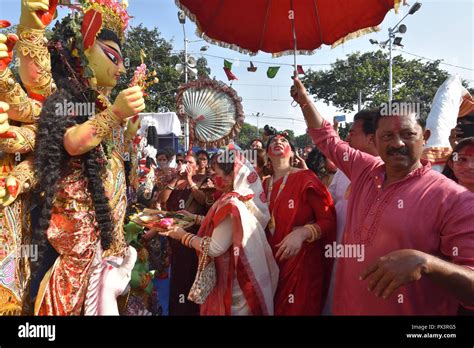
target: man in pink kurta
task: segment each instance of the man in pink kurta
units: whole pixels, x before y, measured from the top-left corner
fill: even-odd
[[[339,258],[335,286],[333,305],[333,314],[338,315],[456,315],[460,302],[447,290],[439,286],[426,276],[397,288],[393,294],[385,299],[368,291],[368,282],[359,278],[367,267],[391,252],[402,249],[414,249],[462,266],[474,268],[474,194],[431,169],[429,163],[421,161],[422,166],[410,172],[407,176],[384,187],[385,164],[380,157],[375,157],[350,147],[348,143],[341,140],[328,122],[324,120],[321,128],[309,128],[309,133],[315,144],[351,181],[351,193],[348,204],[347,217],[342,245],[358,245],[364,247],[364,258],[347,257]]]

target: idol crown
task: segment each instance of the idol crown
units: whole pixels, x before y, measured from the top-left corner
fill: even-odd
[[[127,11],[128,4],[128,0],[123,0],[121,3],[117,0],[83,0],[83,12],[86,13],[90,10],[94,10],[102,14],[102,27],[110,30],[117,34],[120,39],[123,40],[125,31],[128,25],[129,19],[130,18]]]

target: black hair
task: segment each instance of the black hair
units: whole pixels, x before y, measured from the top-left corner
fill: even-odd
[[[327,176],[331,174],[326,169],[326,156],[316,147],[314,147],[312,151],[308,154],[306,161],[305,161],[308,168],[309,169],[313,171],[318,177],[320,179],[322,179]]]
[[[455,147],[453,151],[446,162],[446,163],[443,169],[442,174],[456,182],[458,182],[458,180],[454,173],[454,172],[449,165],[448,162],[453,161],[454,155],[460,151],[464,148],[471,145],[474,145],[474,137],[469,137],[461,140]]]
[[[202,154],[204,154],[206,157],[209,162],[209,158],[210,159],[208,152],[204,150],[200,150],[196,152],[195,157],[197,157]]]
[[[46,232],[50,225],[51,212],[57,191],[59,180],[68,173],[69,159],[76,158],[82,162],[87,185],[94,207],[96,219],[100,230],[100,240],[102,248],[106,250],[111,247],[113,236],[113,226],[111,218],[111,211],[101,176],[105,170],[106,156],[100,145],[80,156],[74,157],[68,154],[64,147],[64,136],[66,129],[74,125],[86,122],[91,115],[85,113],[71,116],[56,112],[56,106],[65,102],[80,103],[95,103],[98,92],[90,88],[87,81],[83,76],[83,69],[80,58],[73,57],[71,42],[75,40],[75,34],[72,29],[71,22],[71,16],[67,16],[55,26],[52,37],[48,45],[51,57],[52,76],[58,88],[56,92],[46,99],[39,118],[35,149],[34,167],[38,182],[37,190],[41,198],[40,204],[41,208],[39,220],[39,227],[35,232],[35,238],[40,248],[44,250],[47,245]],[[118,37],[111,31],[104,29],[98,35],[98,40],[111,40],[120,45]],[[39,255],[41,259],[42,252],[40,249]]]
[[[165,147],[163,151],[167,153],[167,158],[170,159],[174,156],[175,156],[176,152],[175,151],[172,147]]]
[[[375,134],[375,126],[374,121],[376,117],[380,112],[380,110],[378,109],[369,109],[367,110],[363,110],[358,112],[354,117],[354,122],[357,121],[361,121],[362,123],[362,129],[363,133],[367,136],[368,135]]]
[[[260,142],[262,145],[263,148],[264,144],[264,143],[262,139],[258,138],[254,138],[254,139],[250,141],[249,146],[250,146],[256,141]]]
[[[159,156],[163,156],[164,155],[168,161],[169,161],[171,157],[169,152],[165,150],[159,150],[157,153],[156,157],[157,161]]]
[[[296,150],[295,146],[289,137],[285,132],[278,132],[278,133],[273,135],[269,138],[267,143],[266,146],[266,152],[268,153],[269,148],[270,144],[275,137],[279,135],[279,136],[283,136],[288,142],[290,146],[292,151],[295,152]]]

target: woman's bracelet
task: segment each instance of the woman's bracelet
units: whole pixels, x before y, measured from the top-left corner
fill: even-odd
[[[183,235],[181,239],[181,242],[183,245],[188,247],[191,239],[192,239],[193,235],[194,236],[196,235],[189,233],[187,233]]]
[[[189,240],[187,247],[188,245],[188,247],[193,248],[192,243],[195,238],[197,238],[196,234],[195,236],[194,234]]]
[[[315,241],[320,238],[321,234],[319,226],[316,224],[308,224],[303,227],[305,227],[309,229],[311,233],[311,238],[306,242],[311,243]]]
[[[120,127],[121,121],[119,117],[109,108],[108,108],[100,113],[89,119],[89,122],[94,129],[96,136],[102,138],[106,136],[111,133],[112,129]]]
[[[203,216],[196,214],[195,215],[194,220],[194,224],[197,225],[201,225],[203,218]]]

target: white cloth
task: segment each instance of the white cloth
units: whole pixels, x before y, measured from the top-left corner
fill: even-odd
[[[331,194],[335,205],[337,220],[337,228],[336,243],[339,244],[342,242],[342,237],[344,232],[349,194],[348,190],[351,183],[349,179],[342,171],[338,169],[335,174],[331,183],[328,189]],[[336,258],[333,265],[327,299],[323,309],[323,315],[330,315],[332,312],[331,308],[333,296],[335,278],[337,263],[337,258]]]
[[[166,113],[139,113],[140,117],[141,125],[139,132],[140,136],[146,134],[146,131],[149,126],[153,126],[156,127],[157,133],[159,135],[167,135],[172,133],[176,136],[179,136],[181,133],[181,123],[175,112],[168,112]]]
[[[273,299],[278,284],[279,270],[264,230],[270,219],[270,215],[261,181],[252,164],[231,144],[227,154],[232,154],[231,162],[234,162],[234,173],[233,192],[237,193],[240,197],[231,197],[232,204],[238,208],[242,226],[242,239],[238,243],[241,247],[238,257],[245,258],[244,266],[258,295],[264,314],[269,315],[274,315],[274,306]],[[210,248],[210,253],[215,255],[225,253],[235,241],[235,237],[230,218],[226,218],[219,225],[214,227]],[[233,274],[232,305],[231,309],[232,315],[250,315],[250,309],[238,284],[236,273]],[[237,262],[236,257],[233,262]]]
[[[433,100],[430,112],[427,119],[426,128],[430,130],[431,134],[424,148],[437,147],[450,147],[449,138],[451,129],[455,127],[462,99],[462,94],[464,90],[460,78],[457,76],[450,76],[438,89]]]
[[[214,229],[209,249],[209,255],[212,257],[217,257],[223,254],[231,247],[233,234],[232,227],[232,219],[228,216]],[[250,315],[250,310],[246,300],[244,294],[239,285],[236,272],[234,272],[233,278],[232,301],[231,315]]]

